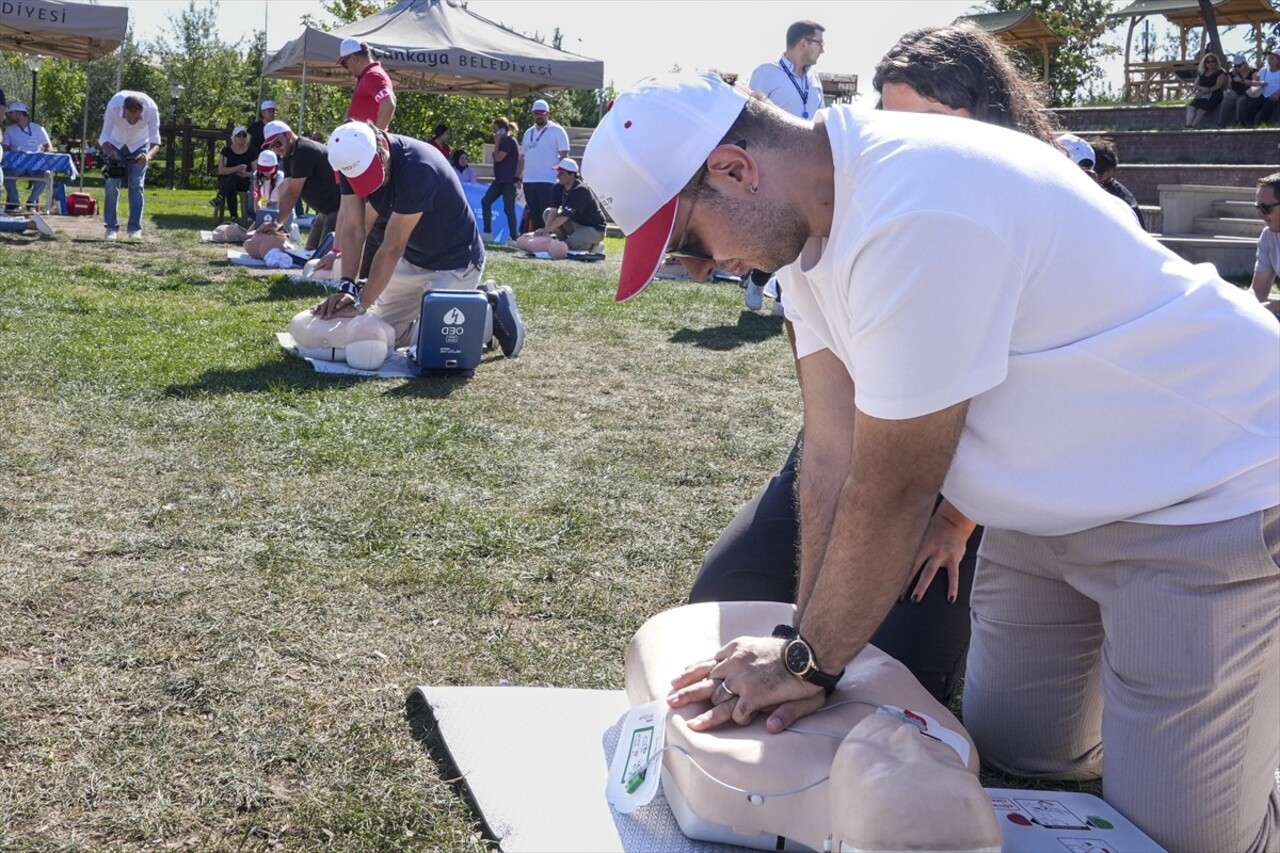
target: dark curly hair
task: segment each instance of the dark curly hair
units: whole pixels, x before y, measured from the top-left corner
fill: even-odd
[[[1057,133],[1056,124],[1044,108],[1043,87],[1020,73],[1005,48],[988,32],[970,23],[960,23],[947,26],[918,28],[905,34],[877,65],[872,85],[878,94],[886,83],[905,83],[922,96],[939,102],[953,109],[965,109],[974,119],[1020,131],[1052,144]]]

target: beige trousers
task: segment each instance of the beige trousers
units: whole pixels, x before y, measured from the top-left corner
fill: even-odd
[[[962,717],[985,762],[1016,775],[1065,780],[1103,777],[1106,799],[1169,851],[1280,851],[1280,799],[1275,772],[1280,764],[1280,506],[1232,520],[1190,527],[1116,523],[1064,536],[1040,537],[987,528],[971,597],[972,631]]]
[[[398,262],[388,283],[371,309],[395,330],[397,348],[411,343],[413,331],[421,313],[422,296],[428,291],[435,289],[474,290],[480,284],[482,269],[472,266],[465,269],[439,271],[422,268],[411,264],[402,257]]]

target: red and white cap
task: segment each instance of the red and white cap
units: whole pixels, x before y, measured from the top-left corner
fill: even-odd
[[[278,159],[276,153],[266,150],[260,152],[257,159],[257,171],[263,174],[269,175],[274,173],[278,166]]]
[[[579,173],[579,167],[576,161],[572,158],[565,157],[559,163],[553,167],[553,170],[567,172],[576,174]]]
[[[327,146],[329,162],[334,169],[345,177],[357,196],[364,198],[381,188],[384,178],[382,159],[378,156],[377,133],[367,122],[351,121],[339,126],[329,137]]]
[[[278,136],[291,132],[291,128],[285,121],[273,120],[265,125],[263,131],[264,140],[263,147],[265,147],[272,143]]]
[[[583,155],[582,172],[609,214],[627,236],[616,299],[621,302],[640,293],[654,277],[670,242],[676,216],[677,196],[714,150],[742,111],[749,97],[748,90],[728,85],[714,71],[649,77],[618,96],[592,136]]]

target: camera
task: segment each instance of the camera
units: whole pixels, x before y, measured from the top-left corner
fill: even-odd
[[[103,170],[104,178],[126,178],[128,173],[128,168],[124,160],[118,157],[109,157],[104,160],[103,165]]]

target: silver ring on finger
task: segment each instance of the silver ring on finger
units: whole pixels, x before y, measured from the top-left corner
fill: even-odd
[[[722,680],[717,687],[717,692],[722,691],[726,697],[726,702],[730,698],[736,697],[737,695],[727,684],[726,682]]]

